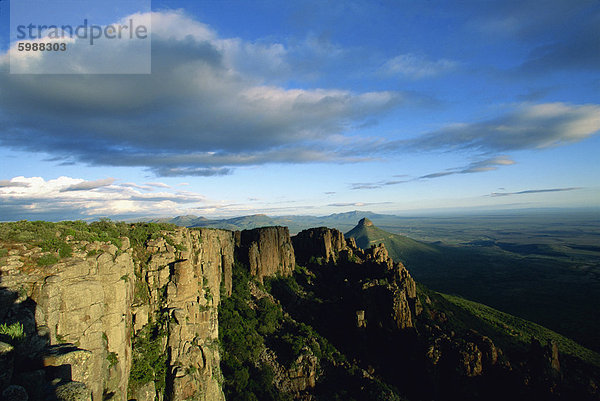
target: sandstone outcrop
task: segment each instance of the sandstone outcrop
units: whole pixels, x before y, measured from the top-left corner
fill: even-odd
[[[168,355],[166,363],[166,387],[170,400],[221,400],[225,398],[219,385],[220,376],[218,344],[218,305],[220,301],[220,289],[222,281],[226,291],[231,292],[231,274],[233,263],[234,245],[232,232],[220,230],[196,230],[178,229],[169,234],[169,242],[162,238],[146,242],[146,251],[150,256],[146,265],[141,265],[139,274],[150,292],[150,310],[146,309],[144,304],[137,305],[135,323],[138,330],[143,330],[144,326],[141,322],[152,324],[166,318],[167,324],[164,328],[164,340],[161,351]],[[147,399],[151,392],[146,383],[140,383],[131,390]],[[150,316],[144,316],[149,312]]]
[[[109,395],[112,400],[129,400],[128,391],[134,395],[143,394],[146,401],[163,398],[144,383],[130,380],[134,352],[141,352],[134,347],[137,336],[148,332],[143,330],[152,324],[155,329],[158,321],[165,322],[160,352],[167,355],[165,380],[172,399],[217,400],[224,399],[220,384],[218,341],[218,310],[221,282],[227,293],[231,291],[231,277],[234,258],[234,240],[232,232],[220,230],[198,230],[178,229],[161,233],[134,250],[128,238],[121,238],[121,247],[101,242],[73,242],[73,255],[52,266],[23,268],[28,253],[40,251],[25,247],[11,256],[11,260],[1,266],[1,303],[0,320],[22,322],[26,334],[17,356],[9,347],[3,347],[0,365],[8,365],[0,375],[2,389],[12,382],[22,383],[31,399],[41,399],[51,392],[63,394],[80,394],[79,399],[89,393],[94,401],[104,399]],[[32,376],[37,380],[22,380]]]
[[[30,399],[42,399],[48,394],[70,389],[85,398],[88,391],[94,401],[109,397],[114,401],[133,399],[147,401],[162,400],[164,391],[171,400],[223,400],[218,343],[218,309],[222,287],[225,294],[231,294],[233,265],[236,255],[248,264],[251,273],[261,281],[266,275],[290,275],[295,266],[295,256],[288,229],[284,227],[268,227],[234,233],[226,230],[180,228],[155,234],[148,240],[134,248],[129,238],[121,237],[119,247],[109,242],[68,241],[74,250],[71,256],[45,268],[26,264],[31,257],[42,254],[41,249],[17,243],[0,265],[0,320],[4,322],[22,322],[27,341],[17,350],[7,343],[0,343],[0,392],[13,383],[23,385]],[[134,364],[150,357],[149,352],[154,354],[156,366],[151,367],[162,378],[141,375]],[[21,367],[30,364],[32,370]],[[136,374],[131,376],[132,367]]]
[[[26,335],[26,343],[22,344],[22,348],[49,372],[48,376],[83,383],[95,399],[102,399],[103,393],[114,393],[119,395],[116,399],[125,400],[131,363],[130,330],[129,324],[131,317],[128,306],[131,302],[133,291],[132,283],[127,279],[134,274],[131,249],[119,250],[114,245],[101,243],[81,243],[73,256],[52,266],[24,271],[2,265],[2,296],[6,299],[16,296],[17,300],[5,312],[4,320],[18,320],[22,322]],[[51,369],[59,366],[69,366],[67,373],[61,373],[60,369]],[[69,349],[59,349],[61,344],[72,344]],[[25,383],[27,392],[36,392],[31,388]],[[24,297],[26,301],[18,302],[20,297]]]
[[[320,227],[301,231],[295,236],[292,239],[298,262],[305,265],[311,258],[321,258],[323,262],[328,263],[337,261],[341,251],[347,248],[347,244],[345,239],[343,233],[338,230],[324,227]]]
[[[296,271],[295,279],[269,281],[283,294],[251,281],[248,286],[254,307],[265,301],[279,306],[288,323],[303,316],[310,325],[322,325],[310,346],[298,346],[291,336],[280,354],[282,344],[265,342],[259,362],[270,367],[276,389],[297,399],[311,399],[329,372],[345,369],[324,342],[316,342],[317,334],[334,338],[339,349],[364,364],[363,378],[388,375],[401,383],[432,380],[430,392],[420,399],[436,399],[449,388],[459,395],[479,394],[485,383],[502,383],[506,375],[522,380],[513,387],[537,394],[561,394],[570,359],[559,360],[558,346],[533,340],[525,361],[514,363],[487,337],[475,331],[455,333],[453,310],[440,307],[433,293],[425,296],[402,263],[394,263],[382,243],[362,250],[352,238],[346,239],[340,231],[323,227],[303,231],[291,239],[286,227],[270,227],[234,232],[224,230],[175,228],[138,237],[123,237],[114,243],[65,239],[73,249],[72,254],[44,267],[31,262],[41,255],[60,256],[58,251],[42,251],[40,247],[14,243],[0,255],[0,323],[21,325],[23,334],[14,339],[0,332],[0,395],[8,400],[138,401],[225,400],[220,369],[218,308],[222,296],[232,295],[233,267],[237,258],[259,282],[273,275],[289,276]],[[286,347],[295,351],[290,358]],[[303,267],[296,270],[296,259]]]
[[[240,261],[247,264],[250,270],[250,274],[262,282],[264,277],[279,274],[286,276],[291,274],[295,267],[296,262],[294,250],[287,227],[275,226],[277,227],[266,227],[249,230],[245,230],[235,233],[236,238],[237,252]]]

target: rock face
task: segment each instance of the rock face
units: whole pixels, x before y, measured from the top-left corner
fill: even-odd
[[[0,332],[0,395],[5,399],[23,400],[148,401],[178,400],[224,401],[220,368],[218,310],[222,294],[231,295],[234,258],[246,263],[251,274],[261,281],[267,276],[292,274],[297,260],[307,268],[303,277],[309,287],[316,276],[328,285],[314,286],[315,292],[297,292],[289,301],[290,311],[319,314],[313,322],[322,324],[323,332],[338,338],[339,344],[369,366],[392,367],[394,377],[415,374],[406,380],[420,380],[424,377],[440,378],[460,395],[462,384],[499,380],[514,369],[526,370],[528,388],[560,393],[563,371],[567,372],[568,359],[561,370],[557,344],[542,345],[537,339],[532,341],[527,362],[521,365],[509,364],[504,353],[489,338],[474,331],[458,337],[449,323],[453,316],[435,308],[427,295],[420,305],[415,282],[403,264],[393,262],[382,243],[363,250],[337,230],[325,228],[308,229],[291,238],[286,227],[268,227],[238,232],[221,230],[179,228],[147,235],[142,243],[121,238],[119,247],[107,242],[68,241],[73,248],[73,254],[50,266],[31,266],[32,255],[39,255],[42,249],[22,244],[12,244],[10,250],[0,257],[0,323],[21,325],[23,334],[15,340]],[[275,351],[267,347],[259,358],[272,369],[277,390],[308,400],[325,368],[315,351],[305,347],[290,364],[279,361]],[[263,291],[257,283],[250,283],[250,292],[256,301],[268,296],[271,303],[287,302]],[[448,388],[431,385],[431,394],[417,399],[435,399]],[[317,291],[321,291],[318,305],[311,304]],[[369,225],[370,221],[363,219],[360,224]],[[416,354],[422,351],[425,362]]]
[[[61,373],[60,369],[47,369],[49,378],[58,375],[60,379],[78,381],[87,387],[95,399],[101,399],[105,391],[120,395],[116,399],[125,400],[131,363],[130,328],[131,313],[128,307],[131,303],[133,287],[130,278],[134,276],[131,249],[118,250],[116,246],[102,243],[83,243],[73,257],[50,267],[26,272],[11,270],[8,277],[1,277],[5,297],[10,297],[10,293],[26,294],[27,302],[13,304],[7,312],[9,316],[18,317],[23,323],[30,342],[22,346],[38,360],[42,358],[42,365],[48,367],[69,365],[68,373]],[[48,345],[71,344],[70,350],[57,351]],[[35,389],[27,388],[28,392]]]
[[[358,223],[359,226],[366,226],[364,227],[374,226],[374,225],[371,220],[370,220],[367,218],[362,218]]]
[[[290,275],[294,269],[296,263],[294,249],[290,237],[288,227],[266,227],[243,231],[235,233],[238,256],[243,263],[247,263],[250,270],[251,275],[256,276],[261,283],[265,276],[271,276],[279,273],[284,276]]]
[[[347,248],[347,243],[342,232],[338,230],[324,227],[320,227],[302,231],[292,238],[293,243],[297,258],[299,263],[304,264],[308,262],[311,258],[321,258],[325,263],[334,262],[338,260],[340,252]]]
[[[414,318],[420,310],[416,294],[416,284],[402,263],[396,263],[390,258],[387,250],[383,244],[374,245],[365,250],[359,248],[353,238],[345,239],[343,234],[338,230],[321,227],[302,231],[292,238],[298,261],[300,264],[315,263],[321,264],[326,263],[348,262],[352,264],[363,265],[365,269],[380,269],[385,277],[389,275],[390,279],[386,285],[371,283],[365,284],[371,292],[377,292],[381,294],[381,300],[372,305],[371,310],[362,311],[362,317],[357,319],[357,326],[362,327],[366,324],[365,319],[369,321],[369,314],[375,313],[393,317],[396,326],[401,329],[414,327]],[[390,311],[373,311],[373,309],[380,309],[383,305],[389,305]],[[360,224],[373,225],[367,218],[360,220]]]
[[[287,227],[268,227],[234,233],[226,230],[180,228],[160,233],[134,248],[127,237],[121,238],[120,248],[110,243],[68,240],[74,249],[72,256],[48,267],[26,266],[27,257],[41,250],[17,244],[0,266],[0,322],[22,322],[27,341],[15,350],[11,344],[0,343],[0,392],[12,384],[22,385],[30,399],[43,399],[44,395],[71,388],[84,397],[89,393],[94,401],[110,398],[115,401],[123,401],[134,398],[140,401],[162,400],[164,393],[170,400],[223,400],[218,343],[218,309],[222,286],[226,294],[231,294],[233,265],[236,255],[248,264],[251,273],[261,281],[266,276],[278,274],[290,275],[296,265],[294,251]],[[150,367],[161,377],[143,376],[144,369],[136,369],[136,363],[142,363],[152,357],[156,366]]]
[[[140,266],[142,285],[147,285],[150,296],[150,306],[149,310],[142,304],[136,305],[136,330],[144,330],[144,322],[150,325],[166,318],[167,324],[164,328],[164,339],[162,352],[169,356],[166,361],[166,387],[169,399],[176,400],[223,400],[224,398],[219,382],[221,376],[219,367],[220,359],[218,351],[218,305],[220,301],[220,288],[222,280],[226,290],[231,291],[231,274],[233,262],[234,247],[233,236],[231,232],[220,230],[196,230],[178,229],[170,234],[170,242],[162,238],[146,242],[146,250],[150,255],[147,264]],[[148,388],[148,383],[140,383],[131,390],[147,399],[155,399],[147,395],[153,393]]]
[[[133,249],[128,239],[123,237],[121,249],[109,243],[73,242],[73,256],[49,267],[35,267],[24,271],[20,255],[11,255],[11,262],[1,266],[0,317],[2,321],[19,320],[23,325],[26,336],[18,357],[6,343],[0,356],[0,365],[7,365],[0,376],[2,389],[12,382],[22,384],[32,400],[53,392],[72,394],[65,389],[76,389],[78,394],[90,394],[93,401],[105,399],[109,394],[112,400],[129,400],[128,391],[147,400],[161,399],[153,385],[150,390],[147,383],[130,381],[130,373],[134,359],[136,339],[149,331],[148,327],[156,328],[158,320],[164,322],[159,352],[166,355],[166,384],[171,399],[216,400],[225,399],[219,384],[220,376],[218,346],[218,310],[221,282],[227,292],[231,292],[234,238],[231,231],[176,229],[147,241],[141,249]],[[45,379],[59,381],[58,385]]]
[[[274,383],[277,389],[283,393],[290,394],[299,395],[299,393],[311,388],[315,388],[319,367],[318,358],[313,355],[308,349],[303,349],[302,352],[293,363],[293,367],[285,368],[278,360],[276,353],[272,350],[267,348],[260,356],[261,362],[271,367],[274,375]]]

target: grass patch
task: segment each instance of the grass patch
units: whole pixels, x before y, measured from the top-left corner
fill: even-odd
[[[38,266],[48,266],[56,263],[63,258],[67,258],[73,255],[72,241],[102,242],[111,243],[121,249],[123,237],[128,237],[132,246],[142,252],[143,246],[148,239],[162,237],[161,232],[172,230],[177,227],[173,224],[151,223],[137,223],[133,224],[121,222],[115,222],[108,219],[100,219],[102,220],[90,223],[82,221],[65,221],[56,223],[41,221],[21,221],[0,223],[0,237],[4,243],[20,243],[38,247],[44,252],[50,253],[41,257],[36,261]],[[93,250],[87,253],[88,258],[101,253],[101,251]],[[0,257],[8,255],[8,250],[0,247]],[[180,251],[186,250],[184,246],[180,245],[175,247]]]
[[[445,294],[440,294],[443,298],[462,309],[483,320],[499,331],[508,335],[517,341],[524,344],[529,344],[532,336],[541,340],[554,340],[558,345],[560,352],[574,356],[596,366],[600,367],[600,355],[553,331],[537,324],[497,310],[488,306],[462,298],[457,296]]]
[[[9,325],[5,323],[0,324],[0,335],[4,335],[9,337],[13,340],[19,340],[25,337],[24,329],[22,323],[17,322]]]

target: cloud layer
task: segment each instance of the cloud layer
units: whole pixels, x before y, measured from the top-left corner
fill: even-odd
[[[595,104],[575,105],[559,103],[534,104],[521,105],[514,110],[496,118],[476,123],[468,123],[454,124],[436,131],[430,132],[413,139],[397,141],[389,144],[396,148],[400,147],[409,149],[424,150],[455,150],[468,149],[486,152],[502,152],[529,149],[540,149],[564,145],[580,141],[600,132],[600,106]]]
[[[168,11],[132,16],[141,23],[152,18],[152,75],[75,75],[55,76],[6,74],[9,54],[0,55],[0,122],[3,128],[0,145],[15,149],[48,153],[56,161],[65,165],[83,163],[91,165],[145,167],[158,176],[219,176],[231,174],[236,167],[278,163],[359,162],[415,151],[467,151],[470,158],[475,153],[484,159],[472,165],[431,173],[411,180],[488,171],[510,164],[496,155],[524,149],[541,149],[573,143],[597,134],[600,129],[600,106],[596,104],[546,103],[522,103],[484,121],[457,123],[410,138],[398,138],[384,131],[379,138],[369,138],[355,132],[356,127],[365,127],[379,116],[413,101],[410,95],[401,91],[353,91],[342,89],[293,89],[278,82],[294,68],[299,56],[317,59],[324,53],[344,53],[343,49],[320,44],[313,38],[294,49],[279,43],[247,42],[237,38],[223,38],[210,28],[181,12]],[[458,62],[447,59],[433,59],[414,53],[404,53],[387,60],[378,71],[388,76],[403,76],[414,80],[434,77],[461,67]],[[541,28],[529,28],[517,7],[500,12],[508,19],[494,21],[514,36],[535,38]],[[72,56],[73,70],[83,71],[102,57],[102,51],[89,46]],[[561,45],[554,42],[530,57],[526,64],[551,57]],[[22,53],[17,63],[50,63],[43,54]],[[396,179],[383,182],[356,184],[356,188],[374,188],[402,183],[410,179]],[[482,26],[494,29],[491,18],[482,20]],[[111,181],[81,185],[111,186]],[[13,182],[0,182],[0,187],[21,185]],[[87,189],[75,186],[62,192]],[[592,25],[585,25],[582,32],[590,32]]]
[[[205,176],[229,174],[234,166],[274,162],[297,163],[336,159],[335,151],[345,130],[371,116],[388,110],[403,101],[401,93],[386,91],[357,93],[345,90],[327,89],[288,89],[267,83],[268,72],[285,64],[286,49],[280,44],[254,44],[235,39],[222,39],[208,27],[179,12],[152,13],[152,74],[132,76],[73,75],[57,76],[0,74],[0,122],[5,128],[1,140],[3,145],[20,149],[49,152],[68,161],[77,161],[95,165],[144,166],[163,176],[190,175]],[[102,55],[101,51],[89,46],[82,51],[89,53],[73,55],[74,70],[84,71]],[[44,63],[45,54],[27,55],[18,61]],[[6,71],[8,59],[6,53],[0,60],[0,68]],[[133,16],[142,22],[151,15]]]
[[[63,176],[55,179],[45,180],[40,177],[26,177],[20,176],[6,182],[18,185],[0,185],[0,220],[12,220],[16,218],[44,219],[69,218],[89,218],[101,216],[134,216],[145,215],[149,216],[181,214],[182,211],[192,208],[209,210],[225,206],[222,202],[210,201],[200,194],[184,191],[166,191],[167,184],[159,183],[148,183],[144,185],[129,183],[120,184],[113,178],[90,181]]]

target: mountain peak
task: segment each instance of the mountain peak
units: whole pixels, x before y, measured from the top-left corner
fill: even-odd
[[[373,225],[372,221],[365,217],[366,218],[363,218],[359,221],[358,226],[366,226],[366,227],[370,226],[374,226],[374,223]]]

